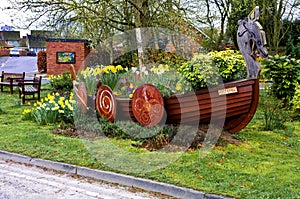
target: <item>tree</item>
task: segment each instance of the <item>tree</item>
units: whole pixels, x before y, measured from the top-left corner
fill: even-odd
[[[28,11],[35,14],[30,19],[29,17],[27,27],[41,19],[43,25],[57,30],[61,32],[66,36],[70,37],[71,35],[80,36],[86,39],[92,40],[95,45],[105,38],[120,31],[123,32],[134,28],[143,27],[163,27],[173,29],[180,20],[183,14],[179,0],[67,0],[10,0],[12,7],[22,11]]]
[[[266,33],[270,51],[278,52],[280,41],[286,40],[288,31],[290,30],[291,26],[283,26],[283,20],[290,22],[297,18],[300,18],[300,0],[221,0],[186,0],[184,5],[187,9],[193,21],[200,26],[205,29],[212,40],[210,43],[213,48],[217,49],[220,44],[227,39],[231,38],[237,47],[236,38],[237,22],[249,14],[255,6],[259,6],[261,12],[260,21]]]
[[[279,49],[279,45],[281,40],[285,37],[290,27],[283,27],[283,20],[293,21],[295,17],[300,17],[297,13],[300,9],[300,4],[299,0],[259,0],[261,1],[255,0],[233,0],[231,3],[231,10],[229,19],[228,24],[228,34],[233,38],[235,38],[236,30],[237,26],[236,23],[241,17],[245,17],[252,10],[254,6],[258,5],[260,8],[260,21],[266,33],[268,46],[271,52],[277,53]]]
[[[219,49],[225,38],[226,24],[227,20],[230,13],[230,0],[185,0],[184,6],[188,12],[188,16],[190,16],[190,20],[194,22],[196,26],[202,27],[202,28],[209,37],[206,39],[205,44],[209,50]]]

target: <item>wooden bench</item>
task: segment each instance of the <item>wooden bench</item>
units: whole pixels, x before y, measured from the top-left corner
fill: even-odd
[[[13,94],[13,87],[15,86],[19,86],[19,82],[23,81],[25,77],[25,72],[21,73],[16,73],[6,72],[2,71],[1,75],[0,88],[2,93],[3,91],[3,87],[5,86],[10,88],[10,93]]]
[[[23,80],[23,81],[19,83],[19,97],[22,98],[22,104],[25,104],[25,100],[40,100],[41,83],[42,77],[43,76],[38,77],[34,76],[35,77],[31,80]],[[27,96],[32,96],[30,97],[25,97]],[[34,96],[37,95],[37,97]]]

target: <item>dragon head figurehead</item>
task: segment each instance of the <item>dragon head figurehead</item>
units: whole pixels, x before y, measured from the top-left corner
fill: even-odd
[[[260,56],[260,57],[265,58],[268,56],[268,52],[265,46],[267,45],[265,34],[261,25],[258,20],[259,20],[259,8],[257,5],[245,19],[239,20],[238,24],[239,24],[237,35],[237,40],[239,48],[244,57],[246,64],[248,68],[248,78],[257,78],[259,74],[260,67],[256,59]]]

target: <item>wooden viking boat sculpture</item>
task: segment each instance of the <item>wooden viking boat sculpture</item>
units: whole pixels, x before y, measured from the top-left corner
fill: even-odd
[[[256,60],[257,56],[267,57],[268,53],[265,47],[266,43],[265,34],[261,26],[258,21],[259,17],[259,8],[257,7],[244,19],[240,20],[237,35],[238,44],[246,63],[248,70],[248,78],[200,90],[196,92],[190,92],[178,95],[173,95],[169,97],[163,97],[158,89],[154,86],[150,84],[143,84],[135,91],[132,99],[119,98],[115,97],[112,90],[108,87],[104,85],[100,86],[96,94],[95,105],[98,115],[107,117],[109,121],[120,120],[134,120],[144,126],[153,126],[160,123],[183,124],[209,124],[212,120],[217,121],[223,121],[224,130],[225,129],[232,133],[238,132],[246,126],[251,120],[255,114],[259,98],[259,82],[258,78],[260,69],[258,62]]]

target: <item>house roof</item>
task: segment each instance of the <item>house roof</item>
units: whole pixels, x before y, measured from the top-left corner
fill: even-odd
[[[36,30],[32,30],[31,33],[31,35],[27,35],[27,37],[30,48],[45,48],[46,46],[46,40],[53,35],[53,33],[52,31]]]
[[[30,48],[38,48],[45,47],[46,45],[46,39],[42,37],[30,35],[27,35],[27,37]]]
[[[18,41],[20,38],[20,31],[0,31],[0,40],[11,41]]]

